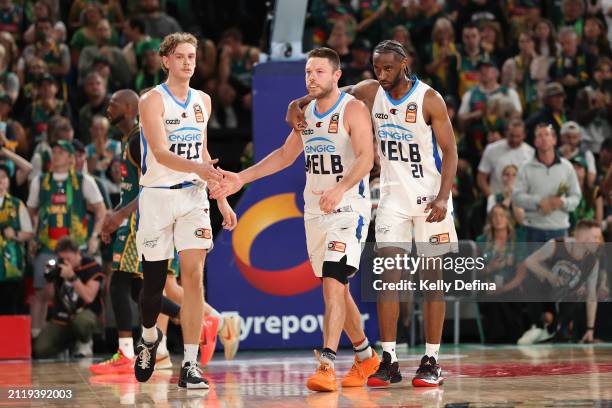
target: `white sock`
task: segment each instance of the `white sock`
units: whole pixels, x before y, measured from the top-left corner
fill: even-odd
[[[153,327],[149,328],[142,326],[142,337],[145,342],[150,344],[156,342],[158,337],[157,336],[157,327],[154,325]]]
[[[182,362],[183,365],[188,362],[192,364],[192,365],[197,363],[198,352],[199,346],[198,344],[184,344],[184,358]]]
[[[430,357],[434,357],[438,362],[439,348],[440,350],[440,344],[434,344],[426,343],[426,348],[425,355]]]
[[[398,361],[398,359],[396,353],[396,342],[381,342],[381,347],[382,345],[383,352],[388,352],[391,356],[391,363]]]
[[[122,353],[122,354],[128,358],[134,358],[134,352],[133,341],[132,337],[120,337],[119,340],[119,348]]]
[[[162,339],[158,347],[157,352],[158,353],[162,355],[164,355],[168,354],[167,343],[167,336],[165,335],[163,335]]]
[[[359,344],[354,346],[354,350],[358,357],[360,361],[363,361],[373,356],[372,351],[368,340],[367,337]]]

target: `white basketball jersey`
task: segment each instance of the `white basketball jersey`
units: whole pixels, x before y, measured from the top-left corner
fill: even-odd
[[[165,133],[169,150],[182,157],[199,163],[203,162],[203,145],[208,119],[208,114],[199,92],[190,88],[188,92],[187,100],[183,103],[176,99],[164,82],[163,83],[155,87],[153,91],[158,92],[162,98],[164,111],[163,118]],[[147,142],[141,126],[141,170],[140,185],[147,187],[168,187],[188,181],[204,182],[195,174],[175,171],[158,163],[154,156],[148,149]]]
[[[395,100],[380,86],[373,104],[372,114],[381,166],[379,209],[390,209],[407,216],[424,216],[425,206],[437,196],[441,182],[442,155],[437,143],[431,126],[426,123],[423,116],[423,102],[425,94],[431,87],[415,78],[413,85],[407,94],[399,100]],[[449,197],[448,210],[452,212],[452,202]]]
[[[305,117],[308,127],[301,132],[305,158],[306,184],[304,191],[305,211],[306,218],[323,214],[319,207],[320,194],[315,194],[333,188],[338,182],[354,166],[355,156],[351,142],[350,136],[344,126],[344,112],[347,104],[354,97],[342,92],[337,102],[327,112],[320,114],[316,111],[316,100],[312,101],[306,108]],[[335,210],[341,211],[353,211],[369,218],[370,210],[368,179],[364,178],[344,194],[343,198]]]

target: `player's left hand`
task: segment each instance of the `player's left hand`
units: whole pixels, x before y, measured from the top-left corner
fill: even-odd
[[[447,209],[447,199],[442,199],[438,197],[427,204],[424,211],[425,213],[429,212],[426,221],[430,223],[439,222],[443,221],[446,217]]]
[[[321,211],[327,214],[331,213],[335,209],[342,199],[344,192],[343,190],[337,187],[324,191],[313,191],[313,194],[321,196],[319,204]]]
[[[209,193],[210,197],[214,199],[219,200],[223,199],[239,191],[244,186],[244,182],[240,176],[240,174],[224,170],[219,168],[220,173],[223,175],[223,179],[218,183],[213,183],[209,184]]]
[[[218,207],[223,217],[223,222],[222,224],[223,228],[229,231],[233,230],[237,224],[237,217],[235,213],[227,201],[226,199],[217,201]]]
[[[95,235],[92,235],[88,242],[87,249],[87,254],[91,256],[93,256],[98,250],[98,249],[100,242],[99,237]]]

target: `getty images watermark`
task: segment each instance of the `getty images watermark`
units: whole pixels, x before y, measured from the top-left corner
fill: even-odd
[[[413,276],[418,270],[437,271],[452,271],[460,276],[469,271],[484,271],[486,261],[484,257],[414,257],[407,254],[395,254],[395,256],[377,256],[373,258],[373,266],[372,270],[375,275],[380,275],[380,279],[373,279],[372,288],[376,291],[442,291],[446,293],[453,291],[473,290],[480,291],[485,290],[496,291],[496,282],[488,282],[478,279],[470,281],[463,279],[456,279],[450,282],[443,279],[428,279],[425,275],[417,281],[409,279],[399,279],[399,281],[391,281],[382,279],[384,272],[404,271]]]
[[[375,302],[384,299],[410,301],[417,295],[442,300],[450,297],[481,302],[565,302],[612,301],[612,267],[612,244],[579,242],[571,238],[560,238],[546,242],[520,242],[510,241],[504,245],[488,242],[460,241],[456,248],[430,243],[366,243],[363,249],[360,273],[362,301]]]

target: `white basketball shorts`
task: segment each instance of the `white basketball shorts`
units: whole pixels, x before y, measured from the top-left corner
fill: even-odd
[[[198,249],[211,250],[213,245],[212,234],[209,212],[209,203],[205,187],[194,185],[193,186],[177,189],[142,187],[139,196],[138,225],[136,237],[139,260],[143,255],[146,261],[156,261],[174,258],[174,249],[178,252],[188,249]]]

